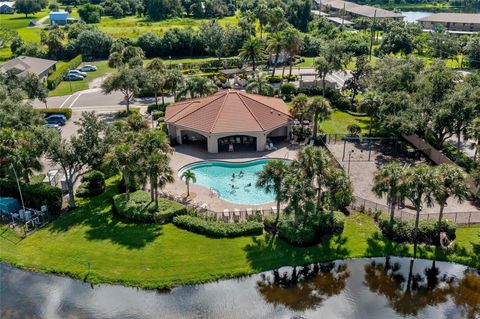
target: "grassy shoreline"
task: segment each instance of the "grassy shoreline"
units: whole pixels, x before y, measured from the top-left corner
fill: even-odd
[[[267,234],[251,237],[212,239],[180,229],[171,224],[163,225],[143,224],[127,221],[111,213],[111,196],[116,193],[117,178],[108,180],[108,191],[104,194],[89,200],[81,200],[79,208],[63,215],[53,222],[22,240],[5,228],[0,229],[0,261],[25,269],[68,276],[91,283],[119,284],[147,288],[166,288],[184,284],[196,284],[267,271],[281,267],[361,257],[410,256],[413,250],[412,245],[398,244],[383,238],[370,216],[358,213],[346,217],[344,233],[325,240],[322,245],[306,248],[295,248]],[[420,245],[419,258],[456,262],[480,269],[480,241],[477,235],[480,231],[480,226],[467,228],[461,226],[457,231],[459,249],[451,253]],[[89,273],[87,264],[90,260],[91,266]]]

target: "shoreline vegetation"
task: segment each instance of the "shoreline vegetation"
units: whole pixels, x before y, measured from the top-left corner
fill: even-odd
[[[353,213],[345,217],[345,229],[342,234],[325,239],[319,246],[296,248],[277,238],[266,233],[256,236],[214,239],[182,230],[171,224],[162,225],[133,222],[114,214],[112,210],[112,196],[117,194],[118,177],[107,179],[107,192],[96,197],[78,200],[79,208],[62,215],[56,220],[24,239],[19,238],[12,230],[5,228],[0,229],[0,261],[22,269],[67,276],[95,284],[118,284],[143,288],[170,288],[178,285],[197,284],[262,272],[285,266],[294,266],[352,258],[393,256],[406,257],[413,255],[413,245],[396,243],[384,238],[370,215]],[[420,245],[418,259],[435,259],[441,261],[455,262],[480,269],[480,241],[478,236],[480,226],[457,228],[456,248],[448,251],[430,246]]]

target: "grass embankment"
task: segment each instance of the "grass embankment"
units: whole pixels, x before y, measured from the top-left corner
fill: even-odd
[[[405,257],[413,252],[412,245],[395,244],[381,237],[379,230],[370,217],[362,214],[353,214],[346,218],[344,232],[327,240],[321,245],[308,248],[296,248],[266,234],[260,236],[225,239],[212,239],[180,229],[171,224],[163,225],[145,224],[128,221],[112,214],[111,198],[115,194],[118,179],[107,180],[107,192],[93,199],[79,200],[79,208],[63,215],[46,227],[21,240],[4,227],[0,232],[0,260],[24,268],[66,274],[79,279],[95,283],[119,283],[144,287],[165,287],[180,284],[191,284],[264,271],[287,265],[300,265],[308,263],[355,257],[396,255]],[[480,227],[457,229],[459,250],[445,254],[430,247],[420,246],[418,257],[454,261],[480,267],[480,241],[476,234],[480,231]],[[92,269],[88,272],[88,261]]]
[[[151,32],[159,34],[163,34],[167,30],[173,28],[186,28],[191,27],[197,30],[201,23],[211,21],[208,19],[178,18],[167,19],[160,21],[148,21],[141,17],[133,16],[130,16],[118,19],[111,17],[102,17],[101,22],[95,25],[102,31],[111,35],[115,38],[119,38],[123,37],[128,38],[134,38],[146,32]],[[232,16],[216,20],[222,25],[225,26],[229,24],[236,25],[238,21],[238,16]]]
[[[364,116],[352,115],[346,112],[336,109],[335,109],[331,116],[329,120],[323,121],[320,125],[320,129],[324,132],[330,134],[347,134],[348,132],[347,127],[354,124],[359,125],[362,129],[362,134],[368,133],[369,129],[370,117]]]

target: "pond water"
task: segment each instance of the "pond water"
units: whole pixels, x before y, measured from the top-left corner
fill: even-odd
[[[415,22],[419,19],[429,16],[433,14],[433,12],[419,11],[402,11],[401,14],[405,16],[404,19],[405,23],[406,22],[412,23]]]
[[[232,162],[210,161],[205,161],[191,164],[183,168],[179,172],[179,177],[186,170],[190,170],[194,172],[196,177],[196,184],[198,184],[214,190],[220,198],[233,203],[244,204],[263,204],[273,202],[275,198],[274,192],[267,193],[264,189],[255,187],[257,179],[257,173],[261,171],[263,167],[268,161],[267,159],[261,159],[247,162]]]
[[[480,317],[480,279],[479,272],[457,264],[417,260],[411,263],[409,258],[388,258],[356,259],[291,268],[287,267],[255,275],[194,286],[181,286],[168,291],[149,290],[109,285],[92,285],[75,280],[57,276],[23,271],[0,263],[1,286],[0,295],[0,317],[4,319],[11,318],[230,318],[351,318],[359,319],[412,318],[458,319],[462,318],[475,319]]]

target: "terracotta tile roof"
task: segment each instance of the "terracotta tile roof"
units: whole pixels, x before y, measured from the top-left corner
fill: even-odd
[[[232,90],[225,90],[204,98],[195,99],[184,101],[168,106],[166,110],[165,119],[167,123],[176,125],[208,133],[226,133],[259,132],[268,131],[287,124],[292,118],[289,112],[287,105],[280,99],[258,95]]]

